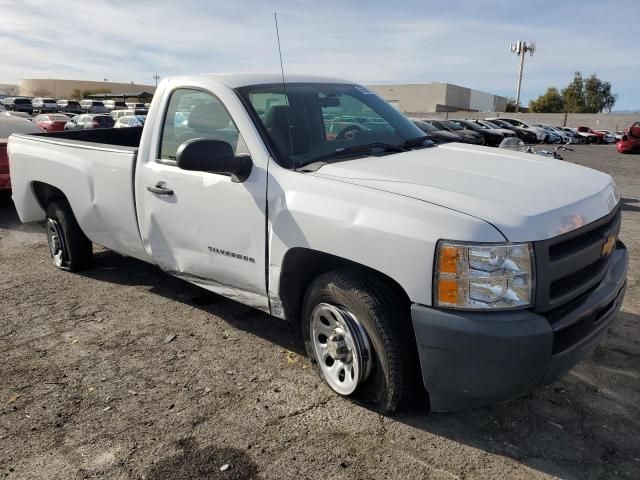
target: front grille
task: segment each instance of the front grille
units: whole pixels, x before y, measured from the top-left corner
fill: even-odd
[[[598,285],[605,275],[611,255],[603,255],[603,246],[611,234],[617,235],[620,229],[621,215],[619,206],[607,216],[573,231],[548,240],[535,242],[537,289],[535,307],[537,311],[545,312],[557,308],[583,294]]]
[[[549,256],[552,261],[563,256],[570,254],[596,242],[602,239],[603,235],[602,231],[607,225],[601,227],[583,234],[578,237],[553,245],[549,249]]]
[[[560,297],[567,293],[572,291],[588,282],[592,279],[600,274],[607,267],[607,257],[602,257],[595,262],[552,282],[549,291],[549,295],[551,299]]]

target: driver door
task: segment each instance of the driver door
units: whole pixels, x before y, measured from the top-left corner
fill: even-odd
[[[164,116],[157,150],[142,165],[137,175],[137,195],[139,223],[147,251],[163,270],[210,290],[268,311],[265,269],[265,231],[266,177],[265,170],[255,163],[248,179],[241,183],[234,183],[229,176],[213,173],[181,170],[176,163],[176,153],[180,145],[190,139],[199,138],[222,140],[231,144],[236,155],[249,154],[242,135],[224,104],[214,92],[193,88],[176,88],[171,92]]]

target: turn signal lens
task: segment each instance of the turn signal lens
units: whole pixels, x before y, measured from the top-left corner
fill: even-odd
[[[444,246],[440,250],[439,262],[440,266],[440,271],[444,273],[448,273],[455,274],[458,269],[458,261],[460,256],[460,252],[458,248],[453,246]]]
[[[443,278],[439,281],[438,290],[438,304],[451,304],[456,305],[458,302],[458,283],[455,279]]]

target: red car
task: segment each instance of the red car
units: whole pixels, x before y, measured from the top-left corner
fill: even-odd
[[[64,131],[64,125],[71,119],[67,116],[62,114],[57,114],[43,114],[36,116],[33,120],[34,123],[48,132],[60,131]]]
[[[640,122],[635,122],[630,128],[626,130],[620,141],[616,144],[618,152],[623,153],[631,153],[633,152],[640,153]]]
[[[601,132],[594,131],[588,127],[583,126],[579,126],[575,128],[579,132],[585,134],[595,135],[596,139],[595,143],[600,143],[598,144],[604,143],[605,138],[605,134]]]
[[[28,120],[17,117],[5,116],[0,116],[0,193],[10,191],[11,187],[9,172],[9,165],[7,151],[7,141],[9,136],[13,133],[42,133],[44,130]]]

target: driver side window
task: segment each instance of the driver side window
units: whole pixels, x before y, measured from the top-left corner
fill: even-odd
[[[234,153],[244,153],[246,148],[236,126],[226,108],[218,98],[210,93],[195,89],[181,88],[172,92],[167,110],[164,118],[160,144],[159,160],[175,161],[177,149],[182,143],[195,138],[204,138],[225,141],[232,146]]]

